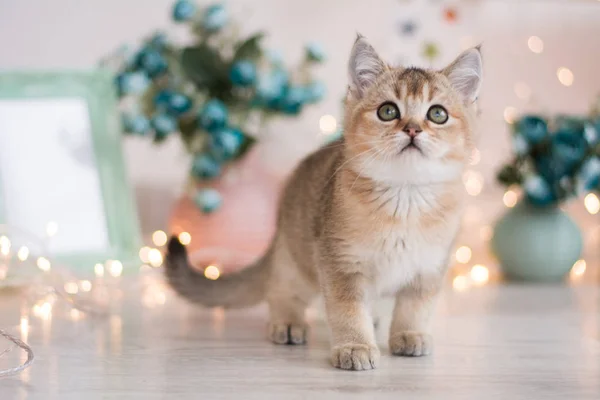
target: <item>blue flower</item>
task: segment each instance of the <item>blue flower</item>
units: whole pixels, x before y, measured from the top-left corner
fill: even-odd
[[[209,188],[197,191],[194,197],[194,201],[197,207],[201,209],[205,213],[211,213],[221,207],[223,201],[221,196],[219,192],[214,189]]]
[[[212,32],[218,31],[226,25],[228,21],[228,15],[223,5],[217,4],[208,7],[205,11],[202,20],[202,27],[206,30]]]
[[[171,116],[167,114],[158,114],[153,117],[151,122],[156,134],[156,139],[163,139],[171,133],[177,131],[177,123],[175,119]]]
[[[143,72],[127,72],[119,75],[116,80],[117,84],[118,91],[120,96],[124,95],[133,94],[137,94],[142,92],[147,89],[150,83],[148,76]]]
[[[200,127],[210,132],[223,128],[226,126],[228,115],[227,107],[219,100],[213,99],[205,103],[199,114],[198,122]]]
[[[309,43],[306,47],[306,56],[309,61],[317,62],[320,63],[324,61],[326,57],[325,52],[323,48],[319,43],[316,43],[312,42],[314,43]]]
[[[209,147],[211,154],[216,158],[220,160],[228,160],[234,157],[239,151],[243,143],[245,138],[243,134],[240,130],[232,128],[223,128],[213,133],[210,138]]]
[[[554,155],[545,155],[534,158],[534,162],[536,170],[547,182],[554,183],[558,182],[568,174],[569,170],[565,164],[559,158]]]
[[[137,58],[137,66],[142,69],[152,78],[160,75],[166,72],[168,67],[168,64],[159,51],[151,48],[144,48],[138,53]]]
[[[192,1],[186,0],[178,0],[173,7],[173,19],[178,22],[188,21],[193,17],[196,12],[196,5]]]
[[[210,179],[218,176],[221,172],[221,166],[215,158],[209,154],[199,154],[193,159],[192,173],[195,177],[203,179]]]
[[[256,68],[255,64],[249,61],[238,61],[232,65],[230,72],[230,79],[234,85],[243,87],[252,85],[256,80]]]
[[[266,104],[272,107],[281,101],[288,87],[288,75],[284,70],[278,69],[266,75],[262,76],[258,79],[256,90],[256,94],[259,102]]]
[[[306,101],[309,103],[315,103],[323,99],[326,92],[326,88],[322,81],[314,81],[309,84],[305,87]]]
[[[284,113],[291,114],[298,114],[303,106],[308,100],[306,90],[301,87],[290,87],[287,91],[284,98],[282,103],[281,108]]]
[[[123,124],[126,131],[127,132],[143,135],[147,133],[151,130],[151,125],[149,120],[145,116],[141,115],[123,115]]]
[[[581,132],[571,131],[566,131],[562,130],[554,134],[552,138],[552,150],[557,159],[568,171],[572,171],[573,168],[582,161],[585,156],[587,148],[587,143]]]
[[[578,174],[578,179],[581,190],[584,192],[600,189],[600,157],[594,156],[585,161]]]
[[[527,198],[533,205],[540,206],[545,206],[553,203],[556,199],[551,187],[542,177],[537,175],[533,175],[526,178],[523,185]]]
[[[529,143],[534,145],[544,140],[548,135],[547,123],[542,119],[536,116],[527,116],[519,120],[517,124],[517,130]]]

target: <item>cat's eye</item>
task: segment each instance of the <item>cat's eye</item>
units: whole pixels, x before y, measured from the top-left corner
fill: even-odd
[[[448,118],[448,114],[445,108],[439,105],[435,105],[431,107],[430,107],[427,113],[427,118],[431,121],[437,124],[443,124],[447,122]]]
[[[393,103],[384,103],[378,108],[377,113],[379,119],[386,122],[391,121],[395,119],[400,119],[400,112],[397,106]]]

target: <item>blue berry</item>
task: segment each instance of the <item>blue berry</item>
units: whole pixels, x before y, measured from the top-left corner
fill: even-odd
[[[199,115],[198,122],[200,127],[210,132],[224,128],[227,122],[228,114],[226,106],[220,100],[212,99],[207,102],[202,108]]]
[[[197,192],[194,197],[194,201],[197,206],[202,212],[207,213],[211,213],[221,207],[223,201],[221,195],[217,190],[208,188],[209,189],[202,189]]]
[[[323,62],[326,58],[324,49],[323,48],[319,43],[313,43],[315,42],[308,44],[306,47],[306,56],[308,60],[316,62]]]
[[[196,12],[196,5],[192,2],[188,0],[178,0],[175,4],[173,8],[173,19],[178,22],[182,22],[190,20]]]
[[[211,152],[217,159],[224,160],[228,160],[234,157],[239,151],[243,143],[245,138],[242,132],[236,129],[229,128],[225,128],[215,132],[211,136],[209,146]]]
[[[158,114],[152,118],[152,126],[155,130],[156,136],[159,139],[165,138],[167,136],[171,133],[177,131],[177,123],[175,119],[169,115],[165,114]]]
[[[248,61],[238,61],[232,65],[230,72],[230,78],[233,84],[239,86],[243,86],[243,87],[252,85],[256,80],[256,66],[252,62]]]
[[[193,159],[192,174],[196,177],[202,179],[210,179],[218,176],[221,172],[221,167],[217,160],[212,156],[208,154],[199,154]]]
[[[223,5],[217,4],[208,7],[205,11],[202,20],[202,27],[206,30],[212,32],[218,31],[224,27],[227,23],[229,18],[226,10]]]

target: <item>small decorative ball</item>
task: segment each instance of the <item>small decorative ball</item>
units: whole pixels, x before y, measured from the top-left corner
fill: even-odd
[[[196,5],[192,1],[186,0],[178,0],[173,7],[173,19],[178,22],[182,22],[190,20],[195,15],[196,11]]]
[[[554,195],[551,187],[541,176],[537,175],[526,177],[523,187],[528,200],[534,205],[539,206],[546,206],[551,204],[556,201],[556,197]]]
[[[212,132],[224,128],[226,125],[228,117],[228,112],[224,103],[216,99],[212,99],[205,103],[200,112],[198,120],[199,126],[207,131]]]
[[[310,103],[314,103],[322,100],[326,92],[326,88],[323,82],[319,81],[313,81],[305,87],[306,101]]]
[[[218,176],[221,172],[221,166],[215,158],[209,154],[199,154],[194,158],[192,168],[192,174],[196,177],[202,179],[210,179]]]
[[[167,71],[168,65],[166,61],[161,54],[157,50],[149,48],[144,48],[138,53],[137,60],[137,66],[142,69],[152,78],[156,77],[163,74]]]
[[[321,44],[313,42],[314,43],[309,43],[306,47],[306,59],[313,62],[320,63],[325,61],[326,57],[325,52]]]
[[[128,132],[136,134],[143,135],[147,133],[151,130],[151,125],[149,120],[145,116],[141,115],[123,115],[123,121],[124,129]]]
[[[307,101],[307,94],[305,89],[301,87],[290,87],[287,91],[282,103],[282,110],[284,113],[294,115],[299,113],[302,107]]]
[[[526,116],[517,122],[517,130],[529,143],[534,145],[544,140],[548,135],[548,130],[546,121],[539,117],[535,116]]]
[[[400,33],[405,36],[411,36],[416,32],[417,26],[415,22],[411,20],[407,20],[409,21],[404,21],[400,23],[399,28]]]
[[[217,160],[228,160],[234,157],[240,149],[245,139],[244,135],[240,130],[231,128],[224,128],[212,133],[209,144],[209,146],[211,153]]]
[[[202,26],[206,31],[214,32],[219,30],[224,27],[227,23],[229,18],[226,10],[224,6],[219,4],[217,4],[208,7],[205,11],[202,20]]]
[[[230,71],[230,79],[234,85],[243,87],[252,85],[256,80],[257,73],[255,64],[249,61],[239,61],[234,63]]]
[[[170,112],[176,115],[180,115],[190,111],[192,107],[192,103],[191,99],[187,96],[180,93],[173,93],[170,97],[168,101],[168,108]]]
[[[432,42],[426,42],[424,45],[422,54],[424,58],[431,62],[432,61],[433,61],[438,57],[440,53],[439,48],[437,44]]]
[[[140,93],[147,89],[150,83],[148,77],[145,73],[140,71],[141,72],[129,72],[123,73],[117,76],[117,85],[118,91],[120,96]]]
[[[163,139],[171,133],[177,130],[177,123],[175,119],[170,115],[161,113],[153,117],[151,122],[156,134],[156,139]]]
[[[458,13],[456,9],[451,7],[448,7],[444,9],[444,18],[448,23],[452,23],[456,22],[458,17]]]
[[[207,213],[211,213],[221,207],[222,203],[222,198],[219,192],[214,189],[209,188],[203,189],[197,191],[194,197],[194,201],[196,205],[202,212]]]

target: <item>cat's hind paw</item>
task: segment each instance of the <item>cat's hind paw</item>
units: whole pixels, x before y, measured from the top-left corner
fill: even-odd
[[[278,323],[269,323],[268,333],[269,339],[276,344],[280,344],[301,345],[306,344],[307,336],[307,326],[305,325],[286,324]]]

